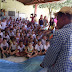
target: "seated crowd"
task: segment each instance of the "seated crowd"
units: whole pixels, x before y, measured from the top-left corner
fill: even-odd
[[[38,24],[36,25],[37,24],[30,22],[32,21],[26,20],[22,21],[21,18],[19,20],[17,17],[16,21],[14,18],[14,20],[10,17],[9,19],[5,19],[5,18],[1,21],[0,19],[0,45],[1,57],[2,59],[5,55],[7,57],[12,55],[15,56],[24,56],[28,58],[30,58],[34,57],[38,55],[45,55],[47,50],[50,45],[50,42],[49,42],[52,37],[53,30],[52,30],[48,28],[47,30],[43,29],[43,27]],[[48,26],[50,27],[49,24]]]

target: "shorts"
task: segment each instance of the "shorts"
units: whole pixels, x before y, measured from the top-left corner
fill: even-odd
[[[34,55],[36,53],[34,52],[31,54]]]
[[[43,48],[42,52],[46,51],[44,50]]]

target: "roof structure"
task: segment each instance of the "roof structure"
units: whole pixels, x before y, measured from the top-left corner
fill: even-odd
[[[16,0],[24,4],[25,5],[30,5],[43,3],[52,2],[63,1],[67,1],[65,0]]]

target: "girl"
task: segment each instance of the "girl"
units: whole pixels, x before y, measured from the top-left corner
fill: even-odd
[[[26,50],[27,56],[27,57],[31,58],[36,56],[37,54],[36,50],[35,52],[33,45],[32,47],[32,43],[28,43],[28,46]]]
[[[46,36],[44,35],[42,39],[42,43],[43,45],[46,44]]]
[[[36,43],[35,49],[37,50],[38,54],[38,55],[42,55],[43,54],[42,51],[43,50],[43,46],[40,39],[39,38],[37,45]]]
[[[20,37],[20,36],[19,32],[16,32],[16,35],[15,39],[16,37],[16,42],[19,43]]]
[[[11,45],[10,46],[9,51],[10,55],[16,55],[17,51],[17,45],[16,40],[13,40]]]
[[[18,51],[19,49],[18,55],[20,56],[24,56],[26,54],[25,51],[25,44],[24,46],[23,41],[20,40],[19,42]]]
[[[1,57],[2,59],[4,55],[5,56],[7,57],[7,53],[8,49],[9,45],[8,47],[7,39],[5,38],[3,38],[3,42],[1,44]]]
[[[45,55],[47,50],[50,46],[50,44],[49,40],[46,40],[46,44],[44,46],[44,53]]]

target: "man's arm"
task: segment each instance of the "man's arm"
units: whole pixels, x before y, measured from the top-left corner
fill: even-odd
[[[59,34],[55,33],[53,36],[53,37],[50,42],[50,46],[47,51],[46,54],[46,56],[44,58],[42,63],[41,64],[42,67],[49,67],[53,65],[54,64],[55,64],[59,51],[60,52],[62,41],[61,37],[57,35]]]

